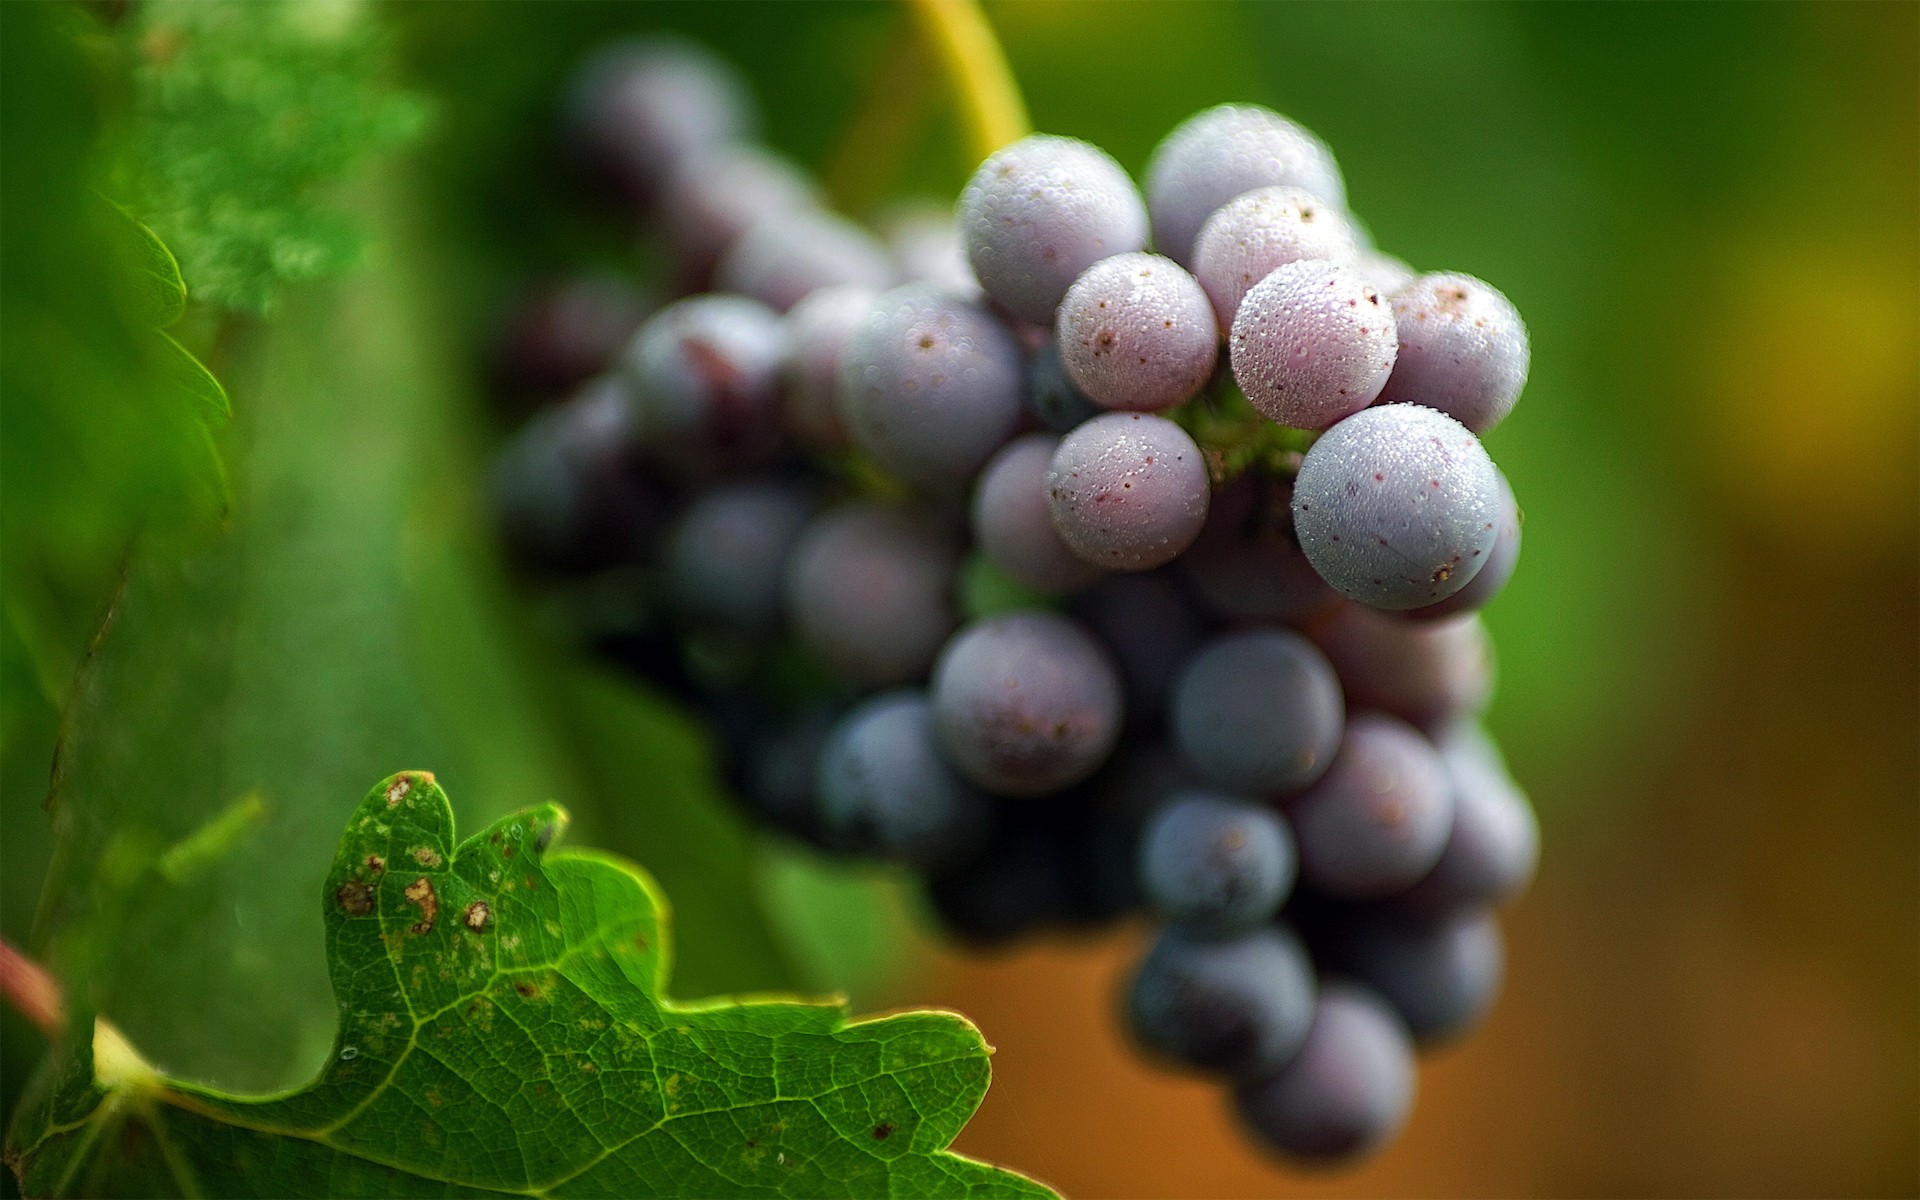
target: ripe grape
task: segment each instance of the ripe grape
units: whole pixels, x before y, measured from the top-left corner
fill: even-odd
[[[1262,796],[1295,792],[1313,783],[1326,770],[1342,740],[1343,712],[1341,690],[1332,667],[1309,641],[1287,630],[1266,629],[1227,634],[1208,643],[1183,670],[1173,697],[1171,719],[1175,738],[1190,763],[1205,778],[1227,791]]]
[[[1104,408],[1155,412],[1181,403],[1196,395],[1212,376],[1218,349],[1218,338],[1207,296],[1195,279],[1170,260],[1141,252],[1114,255],[1092,265],[1074,281],[1057,313],[1057,341],[1066,371],[1082,392]]]
[[[978,301],[983,294],[968,262],[951,206],[928,201],[917,201],[901,205],[882,217],[879,225],[884,239],[898,263],[905,281],[930,283],[964,299]]]
[[[1499,514],[1493,546],[1488,552],[1481,567],[1463,587],[1436,603],[1407,611],[1406,615],[1420,619],[1433,619],[1478,611],[1493,600],[1504,588],[1515,568],[1521,547],[1521,516],[1512,489],[1505,476],[1495,468],[1500,490]]]
[[[1119,570],[1145,570],[1172,560],[1193,542],[1206,518],[1210,487],[1205,464],[1193,439],[1179,426],[1160,417],[1137,413],[1108,413],[1081,424],[1063,439],[1052,460],[1048,480],[1048,496],[1053,525],[1073,552],[1092,564]]]
[[[1393,369],[1398,341],[1387,303],[1354,266],[1322,260],[1301,260],[1277,267],[1244,294],[1228,332],[1232,375],[1255,409],[1280,424],[1305,429],[1325,429],[1372,404]]]
[[[972,502],[973,535],[987,559],[1017,583],[1045,594],[1075,591],[1099,577],[1100,571],[1071,552],[1051,525],[1047,497],[1047,471],[1060,438],[1049,434],[1035,433],[1022,436],[1001,449],[983,471]]]
[[[685,157],[665,179],[660,198],[660,224],[689,281],[703,281],[724,252],[747,230],[766,218],[784,216],[818,207],[818,192],[801,170],[785,158],[758,146],[735,143],[720,145]]]
[[[639,560],[663,519],[664,501],[642,475],[637,459],[631,408],[626,391],[615,378],[604,377],[588,385],[572,401],[538,412],[499,453],[490,482],[491,500],[510,554],[530,567],[555,572],[585,571]]]
[[[1100,580],[1074,598],[1072,610],[1095,633],[1115,659],[1123,680],[1128,727],[1156,727],[1164,714],[1181,666],[1206,633],[1205,623],[1174,580],[1164,572],[1117,574]]]
[[[1042,425],[1055,433],[1064,434],[1104,411],[1082,392],[1067,373],[1056,340],[1050,337],[1030,358],[1027,369],[1027,395],[1029,406]]]
[[[1171,926],[1163,931],[1133,977],[1127,998],[1128,1021],[1135,1036],[1145,1047],[1191,1068],[1243,1078],[1259,1078],[1283,1067],[1300,1050],[1309,1033],[1315,1006],[1315,981],[1311,963],[1297,936],[1284,925],[1272,924],[1238,936],[1213,939]]]
[[[935,738],[929,702],[922,691],[901,689],[870,698],[850,710],[833,729],[818,759],[816,781],[823,828],[830,843],[847,851],[880,857],[922,870],[960,860],[985,838],[989,820],[988,799],[956,776],[942,759]]]
[[[1045,612],[1014,612],[980,621],[962,630],[941,651],[931,678],[934,712],[940,739],[956,769],[982,787],[1002,795],[1041,796],[1088,778],[1106,759],[1118,739],[1122,717],[1121,685],[1111,660],[1090,635],[1070,620]]]
[[[1236,1106],[1249,1129],[1280,1152],[1299,1160],[1316,1163],[1351,1162],[1380,1147],[1402,1127],[1410,1110],[1415,1087],[1413,1049],[1406,1031],[1388,1005],[1370,991],[1342,981],[1331,981],[1321,987],[1310,1028],[1296,1058],[1275,1073],[1240,1085],[1235,1092]]]
[[[1036,324],[1051,325],[1058,305],[1075,279],[1092,264],[1109,256],[1143,249],[1147,241],[1147,214],[1134,184],[1112,158],[1087,142],[1036,133],[1000,149],[979,166],[960,197],[957,216],[969,263],[988,296],[1014,316]]]
[[[1282,265],[1302,260],[1359,261],[1355,231],[1339,208],[1298,187],[1270,186],[1244,193],[1215,211],[1200,231],[1193,250],[1193,273],[1209,296],[1221,331],[1229,331],[1245,293]]]
[[[668,592],[681,612],[695,621],[717,624],[745,635],[764,636],[774,632],[782,615],[783,592],[789,559],[813,511],[812,497],[798,485],[769,481],[754,481],[724,485],[703,493],[687,508],[668,535],[663,567]]]
[[[1298,625],[1340,603],[1340,599],[1311,566],[1295,539],[1291,507],[1292,487],[1290,482],[1260,478],[1249,472],[1213,496],[1206,523],[1192,546],[1176,563],[1203,606],[1215,616],[1231,621],[1269,621]]]
[[[1029,807],[998,805],[988,838],[975,853],[933,875],[926,883],[927,898],[950,934],[983,947],[999,945],[1043,925],[1063,920],[1074,906],[1072,887],[1062,867],[1060,842],[1046,821]]]
[[[907,284],[883,293],[844,350],[839,398],[841,417],[854,439],[884,469],[910,483],[933,490],[955,490],[972,479],[987,460],[1015,431],[1021,413],[1023,368],[1018,347],[1004,327],[982,309],[929,284]]]
[[[1308,630],[1337,672],[1351,704],[1389,712],[1429,732],[1440,732],[1460,719],[1480,712],[1492,695],[1494,673],[1492,646],[1477,616],[1471,614],[1429,622],[1414,622],[1346,603]]]
[[[515,389],[541,396],[562,393],[609,369],[653,306],[646,294],[619,277],[606,274],[581,274],[564,279],[536,291],[516,310],[503,333],[499,365],[505,382]]]
[[[1147,166],[1146,187],[1155,244],[1161,252],[1184,266],[1191,264],[1195,239],[1210,216],[1223,205],[1250,190],[1273,185],[1295,185],[1337,208],[1345,205],[1345,189],[1337,165],[1325,144],[1306,130],[1269,109],[1255,105],[1220,105],[1193,115],[1176,128],[1157,146]]]
[[[1485,1015],[1499,992],[1504,966],[1504,949],[1498,925],[1490,909],[1469,910],[1433,919],[1417,919],[1378,908],[1351,910],[1330,921],[1324,930],[1308,933],[1316,954],[1330,968],[1372,987],[1395,1009],[1418,1045],[1436,1045],[1461,1035]]]
[[[864,321],[879,293],[875,289],[859,284],[844,284],[818,289],[793,306],[786,316],[788,355],[782,368],[783,406],[786,424],[799,442],[820,452],[844,449],[849,440],[838,408],[838,388],[844,351],[855,330]]]
[[[715,269],[715,287],[755,299],[783,313],[817,290],[838,285],[861,285],[878,290],[894,284],[895,269],[884,246],[863,228],[835,214],[817,210],[803,210],[766,217],[749,227],[723,254]]]
[[[1296,838],[1303,877],[1323,893],[1346,899],[1375,899],[1409,888],[1434,867],[1449,837],[1452,817],[1452,796],[1445,767],[1435,749],[1416,731],[1394,717],[1362,711],[1349,719],[1338,751],[1317,784],[1287,803],[1286,810]]]
[[[787,347],[779,317],[759,302],[735,296],[703,295],[680,300],[656,313],[641,329],[622,358],[621,370],[632,395],[639,435],[652,459],[678,476],[699,476],[751,465],[767,459],[780,442],[777,378]]]
[[[1297,868],[1293,840],[1285,824],[1271,809],[1218,793],[1185,790],[1173,796],[1148,827],[1140,851],[1140,873],[1148,897],[1161,916],[1170,921],[1218,935],[1248,930],[1271,919],[1292,888]]]
[[[922,679],[957,621],[951,599],[960,552],[951,532],[927,511],[856,502],[821,516],[807,529],[792,556],[786,586],[786,609],[802,643],[833,673],[852,683],[874,688]]]
[[[1499,904],[1523,891],[1532,878],[1538,860],[1539,834],[1537,819],[1528,800],[1510,776],[1495,744],[1477,723],[1465,722],[1449,730],[1436,741],[1454,796],[1454,818],[1448,841],[1433,869],[1410,890],[1393,900],[1397,909],[1426,914],[1441,914],[1467,907]]]
[[[564,118],[569,141],[581,160],[637,201],[649,200],[668,172],[689,156],[703,150],[752,136],[756,122],[750,97],[737,71],[701,47],[682,39],[657,36],[614,43],[589,57],[577,71]]]
[[[1438,602],[1465,586],[1485,564],[1499,530],[1501,494],[1498,473],[1478,440],[1449,416],[1414,405],[1385,405],[1354,414],[1327,432],[1307,453],[1295,481],[1293,507],[1300,544],[1317,571],[1341,594],[1373,608],[1407,610]]]
[[[1530,356],[1527,332],[1520,315],[1504,295],[1486,283],[1464,274],[1432,273],[1417,277],[1390,295],[1401,349],[1393,371],[1380,395],[1380,402],[1422,405],[1447,413],[1475,434],[1485,435],[1512,410],[1526,382]]]

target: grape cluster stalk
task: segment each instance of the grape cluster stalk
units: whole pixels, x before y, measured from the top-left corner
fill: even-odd
[[[1255,1138],[1298,1162],[1351,1162],[1384,1145],[1409,1117],[1418,1051],[1462,1036],[1493,1004],[1504,964],[1495,910],[1527,886],[1538,854],[1535,815],[1478,720],[1493,688],[1493,652],[1478,616],[1514,570],[1521,532],[1514,494],[1479,439],[1511,412],[1528,372],[1528,335],[1507,298],[1471,275],[1420,272],[1372,246],[1326,144],[1269,108],[1235,103],[1199,111],[1166,135],[1139,183],[1087,141],[1036,133],[987,156],[955,203],[882,212],[871,229],[830,210],[806,173],[758,142],[748,91],[732,69],[689,42],[653,39],[611,45],[582,66],[564,105],[568,145],[667,253],[671,301],[640,320],[643,300],[597,277],[540,290],[504,340],[507,377],[562,389],[502,449],[492,491],[506,545],[600,651],[707,716],[731,787],[757,824],[828,853],[896,863],[921,881],[928,907],[956,940],[992,947],[1047,929],[1097,930],[1142,912],[1160,925],[1117,1005],[1136,1043],[1162,1063],[1215,1077]]]

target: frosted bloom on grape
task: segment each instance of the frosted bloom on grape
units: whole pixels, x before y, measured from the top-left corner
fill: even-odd
[[[1408,1034],[1395,1013],[1373,992],[1336,980],[1322,986],[1310,1029],[1298,1054],[1278,1072],[1266,1078],[1242,1084],[1235,1092],[1236,1105],[1248,1129],[1281,1152],[1305,1162],[1326,1163],[1354,1162],[1379,1148],[1403,1126],[1413,1103],[1416,1079],[1414,1053]]]
[[[878,290],[894,284],[894,268],[884,247],[861,227],[835,214],[817,210],[804,210],[766,217],[753,224],[725,251],[715,270],[715,289],[743,294],[784,313],[814,291],[834,285],[861,284]]]
[[[1440,601],[1465,586],[1483,567],[1497,537],[1502,510],[1499,475],[1478,439],[1450,417],[1425,407],[1397,404],[1370,408],[1343,421],[1321,437],[1307,453],[1295,481],[1293,507],[1299,543],[1314,567],[1338,592],[1362,604],[1381,609],[1414,609]]]
[[[1002,795],[1034,796],[1054,792],[1087,778],[1107,759],[1119,738],[1122,716],[1121,685],[1114,664],[1093,638],[1074,622],[1049,612],[1011,612],[964,628],[942,649],[931,679],[934,713],[940,740],[956,770],[979,785]]]
[[[788,159],[756,146],[727,143],[689,156],[666,178],[660,197],[660,223],[684,271],[692,278],[704,278],[724,251],[752,226],[764,218],[817,208],[818,196],[808,177]]]
[[[930,201],[909,201],[882,215],[877,227],[898,265],[905,282],[929,282],[963,298],[978,301],[983,293],[970,267],[951,206]]]
[[[1445,767],[1430,743],[1404,722],[1383,714],[1362,712],[1347,721],[1341,746],[1323,776],[1308,790],[1286,802],[1286,811],[1296,837],[1303,878],[1327,895],[1348,899],[1373,899],[1406,890],[1428,873],[1439,859],[1451,830],[1453,797]]]
[[[816,450],[830,451],[844,448],[849,440],[840,416],[837,398],[842,359],[847,344],[866,317],[879,293],[873,288],[857,284],[844,284],[818,289],[794,306],[786,316],[788,355],[782,368],[783,406],[787,426],[801,443]]]
[[[1245,193],[1218,209],[1201,229],[1193,251],[1193,272],[1211,299],[1221,330],[1230,330],[1245,293],[1283,264],[1304,260],[1355,261],[1359,258],[1355,231],[1341,210],[1298,187],[1270,186]]]
[[[1109,409],[1156,411],[1177,405],[1196,395],[1212,375],[1218,351],[1218,336],[1206,294],[1194,278],[1170,260],[1141,251],[1108,257],[1088,268],[1072,285],[1058,311],[1056,333],[1062,361],[1070,377],[1089,398]]]
[[[1259,105],[1227,105],[1206,109],[1182,122],[1158,145],[1149,162],[1145,179],[1155,244],[1159,251],[1183,265],[1191,265],[1195,240],[1206,221],[1220,206],[1253,189],[1274,185],[1296,186],[1339,208],[1345,206],[1345,187],[1331,152],[1316,136],[1279,114]]]
[[[1170,715],[1174,737],[1190,765],[1212,784],[1230,791],[1258,796],[1294,793],[1310,785],[1326,771],[1341,742],[1344,714],[1340,684],[1325,657],[1305,638],[1286,630],[1256,629],[1222,636],[1207,644],[1184,669],[1175,688]]]
[[[1433,273],[1418,277],[1391,295],[1401,352],[1379,402],[1419,404],[1445,412],[1479,435],[1491,430],[1511,411],[1525,384],[1531,358],[1525,324],[1507,297],[1486,283],[1465,274]]]
[[[1053,525],[1068,546],[1089,563],[1119,570],[1145,570],[1173,560],[1193,542],[1206,518],[1211,485],[1199,449],[1183,428],[1163,418],[1140,413],[1109,413],[1083,423],[1063,439],[1052,460],[1048,478],[1048,497]]]
[[[658,312],[643,325],[622,357],[621,373],[632,394],[638,435],[651,458],[682,478],[737,468],[763,460],[779,443],[777,375],[786,353],[785,331],[778,316],[764,305],[740,296],[702,295],[680,300]]]
[[[1491,697],[1495,678],[1492,645],[1477,615],[1470,614],[1436,621],[1412,621],[1351,603],[1343,604],[1327,620],[1310,625],[1309,633],[1333,664],[1351,704],[1393,713],[1431,733],[1443,731],[1462,718],[1479,712]]]
[[[1184,1066],[1227,1076],[1260,1077],[1286,1065],[1301,1048],[1313,1020],[1316,987],[1312,965],[1297,935],[1278,922],[1229,938],[1199,936],[1176,927],[1164,929],[1132,979],[1125,996],[1130,1031],[1147,1048]]]
[[[1050,434],[1034,433],[1018,438],[1000,450],[985,468],[974,496],[971,515],[974,537],[987,559],[1016,582],[1046,594],[1076,591],[1099,577],[1100,571],[1074,554],[1061,540],[1051,523],[1047,495],[1048,469],[1060,439]]]
[[[1143,249],[1147,241],[1147,216],[1138,192],[1122,168],[1102,150],[1077,139],[1035,133],[995,152],[978,168],[959,199],[958,218],[968,260],[985,293],[1014,316],[1040,324],[1052,324],[1055,310],[1075,279],[1090,265],[1112,255]]]
[[[683,513],[668,537],[663,571],[669,594],[680,613],[697,622],[710,622],[749,635],[763,636],[775,632],[782,614],[782,599],[787,566],[793,550],[813,511],[812,498],[798,486],[769,479],[724,485],[702,493]]]
[[[1055,433],[1064,434],[1104,411],[1082,392],[1067,373],[1056,340],[1050,337],[1030,358],[1027,368],[1027,402],[1034,416],[1044,426]]]
[[[1387,302],[1354,267],[1322,260],[1301,260],[1277,268],[1244,294],[1228,334],[1233,376],[1256,410],[1280,424],[1303,429],[1324,429],[1373,403],[1394,367],[1397,345],[1395,325]]]
[[[591,55],[576,72],[566,110],[566,132],[577,155],[636,199],[646,201],[670,171],[693,153],[752,136],[757,121],[744,81],[732,67],[698,45],[676,37],[656,36],[619,42]]]
[[[1530,803],[1510,774],[1496,744],[1476,722],[1458,723],[1435,741],[1454,793],[1454,818],[1449,840],[1434,868],[1412,889],[1393,900],[1395,910],[1430,917],[1472,907],[1499,904],[1522,892],[1535,874],[1539,848],[1539,825]]]
[[[922,678],[957,622],[952,600],[960,548],[938,519],[925,510],[857,502],[820,516],[809,526],[792,554],[785,583],[786,612],[803,646],[840,679],[875,688]]]
[[[1494,545],[1486,557],[1485,564],[1466,585],[1438,603],[1411,610],[1406,615],[1423,620],[1441,618],[1477,611],[1489,603],[1504,589],[1516,566],[1521,546],[1521,518],[1515,497],[1505,476],[1496,469],[1501,489],[1500,516]]]
[[[933,490],[956,490],[974,477],[990,456],[1012,435],[1021,417],[1024,363],[1009,331],[983,309],[927,283],[902,285],[881,295],[844,351],[839,398],[840,415],[853,440],[885,470],[910,483]]]
[[[838,848],[900,862],[917,869],[939,868],[962,858],[980,845],[988,833],[991,815],[988,799],[955,775],[941,757],[926,695],[916,690],[899,690],[868,699],[847,713],[833,728],[816,764],[816,785],[821,823],[829,841]]]

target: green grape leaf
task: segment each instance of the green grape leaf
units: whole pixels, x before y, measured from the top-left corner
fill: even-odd
[[[188,293],[176,258],[168,246],[147,226],[124,207],[104,197],[100,197],[104,223],[130,285],[129,298],[136,319],[158,327],[170,326],[184,315]]]
[[[164,332],[156,330],[154,335],[157,340],[154,359],[166,387],[173,391],[190,409],[209,421],[222,422],[231,417],[230,403],[225,389],[217,379],[193,354]]]
[[[322,893],[328,960],[341,1023],[328,1064],[304,1090],[249,1099],[166,1078],[140,1061],[108,1025],[97,1027],[91,1068],[72,1052],[48,1065],[9,1136],[6,1154],[26,1194],[700,1196],[1051,1196],[1033,1180],[956,1155],[946,1148],[980,1103],[989,1081],[988,1047],[961,1015],[926,1010],[852,1022],[843,1004],[736,998],[682,1005],[665,997],[669,950],[665,902],[640,870],[597,851],[547,852],[566,816],[552,804],[512,814],[456,846],[451,806],[431,775],[410,771],[381,782],[353,812]]]

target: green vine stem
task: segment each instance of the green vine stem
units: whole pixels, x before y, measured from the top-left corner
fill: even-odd
[[[983,160],[995,151],[1032,131],[1025,103],[998,40],[975,0],[904,0],[919,25],[921,35],[943,65],[965,128],[968,148],[973,162]]]

